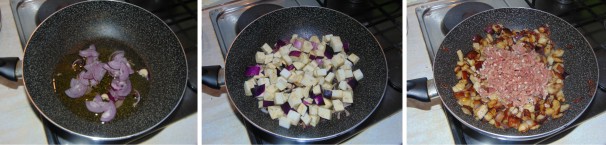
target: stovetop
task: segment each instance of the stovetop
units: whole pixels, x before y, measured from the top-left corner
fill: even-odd
[[[571,1],[567,5],[557,1],[545,0],[526,0],[518,2],[525,2],[527,6],[548,12],[558,16],[570,23],[582,33],[590,43],[596,54],[598,61],[600,72],[606,72],[606,29],[605,25],[606,13],[604,7],[606,7],[606,2],[600,1]],[[538,139],[520,142],[500,140],[486,136],[464,125],[450,114],[448,111],[444,110],[450,126],[455,144],[541,144],[550,143],[559,139],[565,136],[585,121],[598,115],[606,111],[606,106],[597,104],[602,104],[606,103],[606,79],[599,83],[600,89],[596,93],[592,103],[582,116],[565,129],[553,135]],[[443,29],[444,26],[442,20],[448,11],[452,8],[465,3],[475,3],[480,1],[470,0],[465,1],[450,1],[419,6],[416,10],[417,17],[419,20],[426,45],[432,62],[435,54],[446,33]],[[501,1],[484,1],[494,8],[507,7],[519,7],[519,5],[511,4],[512,1],[504,1],[506,5],[493,5],[496,3],[501,3]],[[606,78],[606,76],[602,75],[600,78]]]
[[[351,16],[360,22],[371,31],[382,47],[388,63],[389,77],[389,85],[386,90],[384,98],[375,112],[363,123],[349,132],[340,136],[331,139],[313,143],[342,143],[362,132],[372,125],[394,114],[402,109],[402,96],[401,92],[402,68],[402,1],[398,0],[348,0],[344,1],[302,0],[289,1],[281,0],[269,0],[265,1],[251,0],[246,0],[221,6],[210,11],[209,15],[224,57],[232,42],[235,38],[239,29],[245,24],[237,24],[240,23],[246,23],[250,20],[263,14],[282,7],[301,6],[319,6],[331,8],[347,14]],[[297,143],[297,142],[273,136],[255,127],[238,114],[238,117],[245,126],[252,144],[260,144]],[[240,18],[240,16],[247,17],[253,18]]]
[[[184,49],[188,66],[188,88],[183,97],[183,100],[178,109],[163,123],[146,134],[124,140],[112,142],[110,143],[134,143],[142,141],[152,136],[169,124],[196,112],[197,110],[196,92],[197,88],[197,32],[197,0],[156,1],[136,0],[121,0],[123,1],[137,5],[153,13],[162,19],[178,37]],[[40,22],[59,9],[74,3],[83,1],[85,0],[11,0],[10,4],[17,29],[22,46],[24,47],[31,34]],[[92,143],[100,143],[98,142],[72,135],[58,128],[39,115],[42,121],[49,144]]]

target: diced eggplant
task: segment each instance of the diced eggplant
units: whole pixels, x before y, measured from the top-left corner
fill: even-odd
[[[363,74],[360,69],[355,70],[353,73],[353,77],[354,75],[355,79],[359,81],[360,80],[363,78]]]
[[[330,109],[322,108],[318,108],[318,115],[322,118],[329,120],[331,120],[331,116],[332,114]]]
[[[298,109],[297,107],[297,112],[301,113],[302,114],[307,112],[308,107],[305,105],[299,105]]]
[[[297,125],[299,123],[301,115],[297,112],[292,110],[290,110],[287,116],[287,117],[289,120],[292,126],[293,125]]]
[[[356,55],[353,53],[351,53],[348,57],[348,58],[353,64],[357,64],[357,62],[358,62],[360,58]]]
[[[268,111],[270,115],[271,119],[276,119],[284,116],[284,112],[282,110],[280,106],[271,106],[267,107],[268,109]]]
[[[289,129],[291,124],[289,119],[286,117],[280,117],[279,120],[279,126],[280,126],[284,128]]]
[[[302,117],[301,118],[301,122],[302,120],[305,125],[309,125],[311,121],[311,117],[306,113],[303,113]]]
[[[334,106],[334,110],[337,112],[344,111],[344,108],[343,103],[339,100],[332,100],[333,106]]]
[[[255,56],[256,63],[260,63],[258,64],[264,63],[266,55],[265,57],[265,53],[261,52],[257,52]]]

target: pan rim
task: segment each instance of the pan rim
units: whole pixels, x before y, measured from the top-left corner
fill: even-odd
[[[246,116],[242,112],[235,104],[230,94],[228,87],[226,87],[228,97],[231,103],[236,109],[241,116],[255,127],[267,133],[291,140],[299,142],[309,142],[327,140],[338,136],[346,133],[352,130],[357,127],[368,119],[375,111],[381,103],[385,94],[387,88],[389,75],[389,71],[387,67],[387,61],[382,47],[374,35],[372,36],[379,47],[383,59],[382,59],[385,64],[386,75],[385,79],[385,83],[383,86],[383,90],[380,98],[377,104],[373,108],[371,112],[362,119],[362,121],[358,122],[348,129],[345,130],[338,133],[327,136],[322,137],[310,138],[300,138],[285,136],[268,130],[264,128],[252,121]],[[368,34],[373,34],[366,27],[352,17],[339,11],[327,8],[315,6],[298,6],[294,7],[287,7],[278,9],[265,14],[257,18],[246,26],[241,32],[237,34],[236,39],[233,40],[227,53],[226,58],[224,61],[225,66],[227,69],[227,61],[230,57],[229,56],[231,49],[231,47],[243,31],[247,29],[251,24],[264,17],[275,12],[288,9],[301,8],[317,8],[332,11],[340,14],[345,16],[350,19],[355,21],[359,26],[364,27]],[[225,86],[229,86],[226,77],[225,82]]]
[[[94,141],[114,141],[127,139],[141,135],[151,131],[159,125],[166,121],[169,117],[171,117],[180,105],[183,99],[183,97],[187,89],[188,77],[189,77],[187,72],[188,70],[187,59],[185,59],[185,52],[181,43],[177,36],[172,29],[157,16],[149,11],[143,8],[136,5],[121,1],[82,1],[67,6],[58,10],[50,15],[38,25],[30,36],[30,40],[37,32],[38,28],[44,24],[48,19],[67,8],[68,8],[85,3],[102,2],[107,2],[112,3],[112,2],[129,5],[145,12],[146,12],[158,20],[161,21],[164,26],[169,29],[172,34],[176,39],[181,49],[182,55],[185,64],[185,78],[183,86],[183,90],[175,106],[171,109],[170,113],[160,120],[160,121],[144,130],[128,135],[116,137],[98,137],[87,135],[68,129],[52,120],[40,109],[31,96],[28,90],[26,78],[23,74],[23,83],[28,99],[33,105],[36,109],[46,120],[50,122],[57,127],[67,132],[72,134],[90,139]],[[25,55],[27,52],[30,41],[28,40],[22,56],[23,61],[19,62],[22,64],[21,70],[25,75],[24,69],[25,71]]]
[[[453,113],[453,112],[449,105],[445,104],[444,100],[438,90],[438,94],[440,97],[440,99],[449,112],[451,114],[459,121],[468,127],[481,133],[497,139],[516,141],[523,141],[536,139],[549,136],[554,134],[564,129],[569,126],[574,122],[581,116],[582,116],[589,107],[593,101],[598,85],[596,82],[593,91],[591,94],[591,98],[588,103],[582,110],[582,112],[576,115],[573,119],[561,126],[546,132],[541,133],[533,135],[522,136],[514,135],[506,135],[490,132],[479,128],[470,124],[464,120],[459,116]],[[520,8],[499,8],[487,10],[473,15],[469,17],[462,21],[462,22],[466,21],[471,18],[481,14],[498,10],[509,9],[521,9],[534,11],[545,14],[549,15],[550,17],[554,17],[561,21],[566,23],[569,27],[574,28],[575,27],[561,18],[547,12],[535,9],[519,7]],[[577,29],[574,29],[577,33],[581,35],[585,43],[590,47],[592,46],[590,44],[587,40]],[[594,51],[590,51],[597,65],[597,58]],[[437,60],[432,63],[432,71],[436,65]],[[462,23],[458,23],[453,29],[457,28]],[[445,37],[445,38],[450,35],[452,31],[449,31]],[[441,54],[439,50],[435,57]],[[599,79],[599,74],[596,79],[600,80]],[[598,75],[599,73],[599,69],[597,69]],[[434,70],[434,76],[436,75]],[[441,43],[440,47],[443,45]]]

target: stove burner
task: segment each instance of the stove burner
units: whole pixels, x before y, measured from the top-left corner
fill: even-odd
[[[268,13],[278,9],[283,8],[283,7],[278,5],[272,4],[261,4],[252,7],[244,11],[240,16],[236,24],[236,34],[238,34],[249,24],[258,18]]]
[[[49,16],[60,9],[70,5],[77,2],[84,1],[82,0],[46,0],[48,1],[44,1],[42,5],[41,4],[36,14],[36,25],[38,25],[43,21]]]
[[[444,17],[444,18],[442,22],[442,34],[446,34],[453,28],[458,24],[467,18],[475,14],[486,10],[493,9],[493,7],[487,4],[479,2],[466,2],[455,6],[448,11]]]

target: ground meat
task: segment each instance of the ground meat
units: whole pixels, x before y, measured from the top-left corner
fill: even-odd
[[[546,68],[546,64],[537,59],[540,55],[534,51],[525,49],[522,42],[513,46],[511,51],[498,48],[491,46],[485,48],[482,55],[486,58],[481,69],[479,71],[481,82],[481,89],[477,90],[482,97],[487,97],[491,95],[496,95],[507,104],[511,103],[515,106],[520,106],[529,103],[534,104],[534,97],[543,97],[547,95],[545,88],[549,80],[551,72]]]

